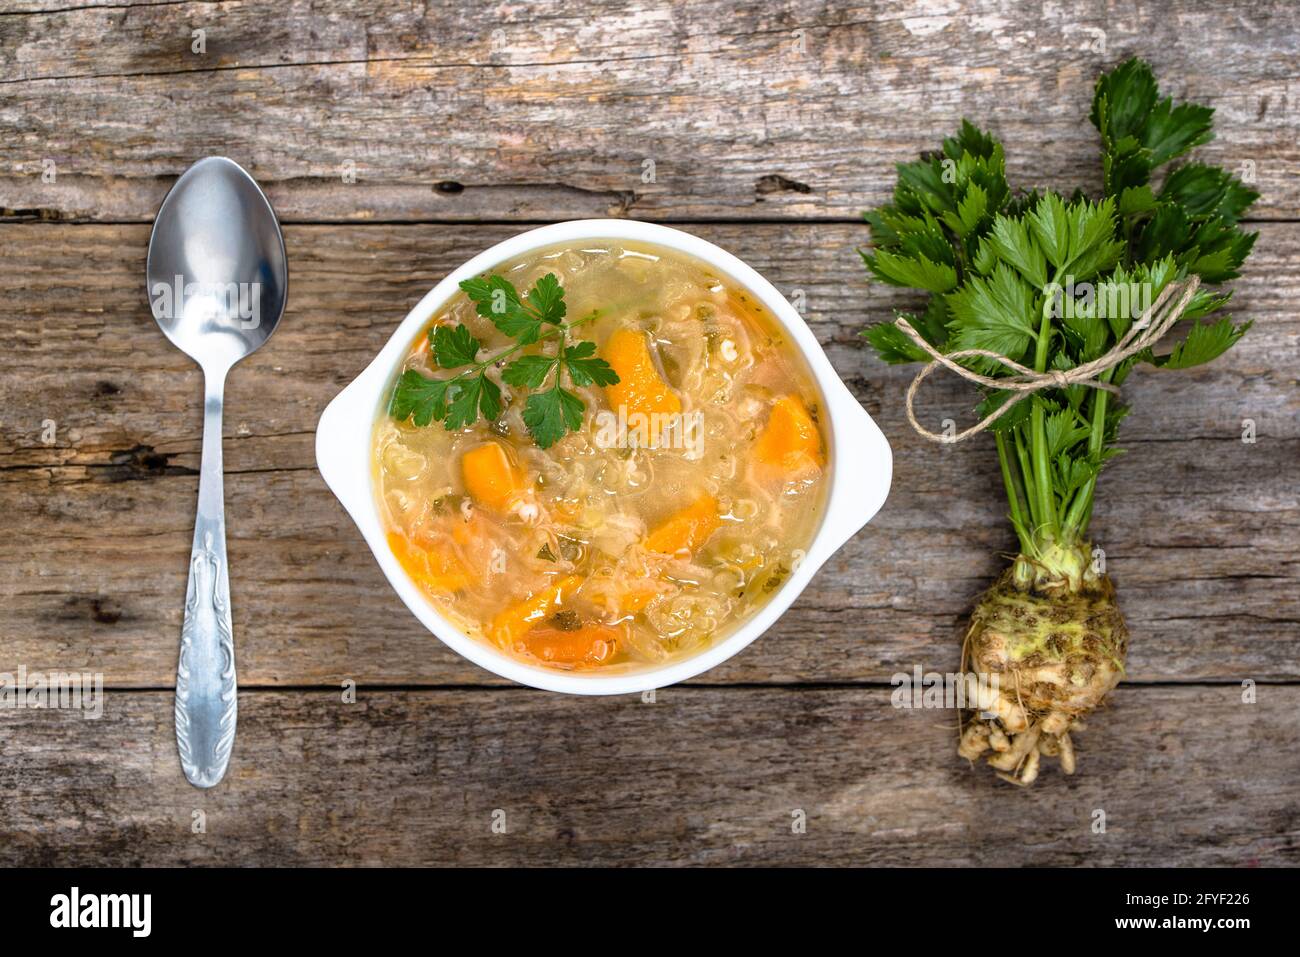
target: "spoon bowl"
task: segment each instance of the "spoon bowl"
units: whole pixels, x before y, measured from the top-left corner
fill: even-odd
[[[288,281],[287,259],[279,224],[271,205],[253,179],[237,163],[219,156],[195,162],[178,180],[161,205],[151,235],[147,260],[147,290],[153,314],[165,336],[203,368],[205,388],[203,445],[198,504],[178,658],[175,715],[177,743],[183,774],[196,787],[212,787],[224,777],[233,745],[237,715],[237,690],[226,551],[222,467],[222,420],[225,375],[234,364],[260,347],[276,329],[285,307]]]
[[[288,279],[286,254],[279,224],[270,203],[250,175],[237,164],[223,157],[209,157],[195,163],[177,181],[159,209],[150,239],[146,270],[151,307],[161,329],[176,346],[205,368],[229,366],[259,348],[276,328],[286,303]]]

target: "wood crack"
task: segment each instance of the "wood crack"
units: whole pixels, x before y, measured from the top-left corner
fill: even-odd
[[[486,70],[558,68],[570,66],[680,58],[680,54],[666,53],[574,59],[561,61],[536,61],[528,62],[436,61],[433,57],[417,56],[375,57],[297,61],[286,63],[222,64],[185,69],[99,73],[66,74],[16,78],[0,81],[0,86],[28,83],[61,82],[80,80],[126,79],[196,75],[233,71],[267,71],[342,66],[363,66],[392,63],[411,64],[433,71],[460,69]]]

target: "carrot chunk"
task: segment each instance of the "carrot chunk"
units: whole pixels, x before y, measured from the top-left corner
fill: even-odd
[[[490,631],[490,637],[503,647],[510,648],[557,607],[562,605],[582,583],[582,576],[566,576],[529,595],[526,599],[507,608],[494,617]]]
[[[511,453],[505,446],[497,442],[489,441],[466,452],[462,457],[462,474],[466,488],[475,502],[494,511],[504,513],[521,498],[524,490],[524,474]]]
[[[447,548],[431,542],[412,541],[399,532],[388,532],[387,538],[390,549],[408,575],[426,591],[438,594],[447,594],[469,586],[472,580],[468,571],[455,555]]]
[[[566,665],[596,665],[608,660],[614,653],[626,629],[592,622],[573,630],[567,630],[546,626],[540,626],[529,631],[522,637],[521,642],[528,653],[545,662]]]
[[[619,377],[619,383],[605,387],[606,398],[613,411],[625,410],[630,432],[637,435],[640,442],[645,445],[658,440],[660,432],[682,408],[680,399],[659,374],[650,353],[646,333],[628,328],[620,328],[612,334],[603,349],[603,356]]]
[[[633,615],[642,611],[655,599],[665,592],[665,588],[654,580],[642,579],[632,581],[594,578],[589,580],[584,596],[596,605],[603,605],[620,615]]]
[[[686,508],[672,516],[650,533],[645,543],[648,550],[668,554],[676,554],[684,550],[693,553],[721,526],[717,500],[709,495],[703,495]]]
[[[759,462],[779,468],[793,475],[798,475],[821,467],[824,463],[820,433],[803,402],[795,395],[786,395],[775,401],[766,427],[755,442],[754,455]]]

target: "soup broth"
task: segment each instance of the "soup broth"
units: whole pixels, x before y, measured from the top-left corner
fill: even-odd
[[[703,263],[673,251],[641,244],[596,241],[543,250],[492,270],[522,291],[549,273],[562,282],[569,322],[582,321],[574,334],[593,341],[620,379],[617,384],[572,389],[587,404],[582,426],[546,449],[538,447],[523,420],[525,394],[502,381],[495,366],[487,374],[503,390],[500,418],[449,431],[437,420],[423,427],[381,413],[372,434],[375,487],[390,547],[408,575],[438,609],[468,634],[533,664],[569,670],[638,668],[693,654],[734,630],[767,602],[799,563],[819,524],[827,482],[822,400],[798,350],[753,295]],[[431,378],[448,377],[430,357],[429,334],[437,326],[463,324],[482,342],[485,356],[512,344],[461,292],[439,308],[393,377],[411,369]],[[557,343],[540,341],[523,352],[553,354]]]

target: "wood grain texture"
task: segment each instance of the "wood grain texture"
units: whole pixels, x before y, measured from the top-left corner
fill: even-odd
[[[1040,3],[958,0],[834,4],[820,0],[555,0],[526,4],[0,0],[0,576],[0,671],[99,671],[111,689],[100,721],[65,711],[0,710],[0,862],[7,864],[443,864],[1296,865],[1300,859],[1300,317],[1300,110],[1296,109],[1300,13],[1280,0]],[[530,223],[589,215],[675,221],[741,255],[798,305],[843,379],[894,442],[895,489],[882,513],[831,560],[779,624],[742,654],[693,682],[641,698],[572,699],[510,687],[445,650],[401,605],[314,468],[313,431],[323,405],[368,362],[413,304],[451,268]],[[1080,774],[1066,779],[1052,766],[1024,793],[956,759],[953,712],[894,710],[887,681],[897,671],[954,669],[966,613],[1012,546],[994,453],[987,442],[940,450],[914,436],[901,414],[908,373],[868,358],[857,330],[914,301],[864,282],[855,248],[868,237],[857,216],[893,189],[893,165],[937,144],[965,116],[992,124],[1017,185],[1097,186],[1096,134],[1085,118],[1095,74],[1134,53],[1150,59],[1168,92],[1215,105],[1218,139],[1197,154],[1254,178],[1260,238],[1234,305],[1256,328],[1220,361],[1186,374],[1135,373],[1121,456],[1106,469],[1094,524],[1133,633],[1129,680],[1079,738]],[[201,376],[155,329],[142,288],[148,224],[176,175],[211,152],[236,158],[262,182],[284,220],[293,276],[288,316],[269,344],[230,376],[224,448],[241,718],[229,777],[209,793],[185,785],[176,756],[171,699],[200,452]],[[961,383],[937,378],[921,400],[927,421],[967,418],[971,395]],[[1258,704],[1242,703],[1244,680],[1258,681]],[[340,700],[347,680],[361,683],[358,704]],[[507,834],[491,833],[495,810],[506,813]]]
[[[0,293],[11,308],[0,420],[0,508],[12,533],[0,538],[1,665],[41,670],[88,666],[119,687],[171,687],[196,489],[202,415],[200,373],[156,331],[141,288],[146,226],[12,225],[0,227]],[[266,348],[233,371],[228,388],[225,449],[233,604],[242,685],[333,685],[349,676],[368,684],[481,684],[496,680],[446,650],[399,604],[355,530],[314,470],[313,431],[323,405],[371,359],[409,308],[444,274],[514,227],[291,226],[286,238],[294,268],[289,313]],[[1293,680],[1300,672],[1300,391],[1297,386],[1300,325],[1290,305],[1299,294],[1300,227],[1266,225],[1250,270],[1236,286],[1237,310],[1257,325],[1237,347],[1210,366],[1183,374],[1137,373],[1125,389],[1135,408],[1123,429],[1128,454],[1116,460],[1103,479],[1095,526],[1134,632],[1130,679],[1137,681]],[[884,367],[859,347],[858,328],[908,300],[865,282],[853,247],[866,237],[858,225],[693,226],[753,264],[792,298],[805,298],[807,318],[838,370],[895,444],[895,489],[879,517],[835,556],[780,624],[746,652],[699,680],[710,682],[880,681],[917,663],[946,670],[955,666],[965,615],[1012,545],[996,461],[987,441],[941,450],[915,437],[901,414],[908,369]],[[968,416],[971,394],[958,382],[939,379],[922,402],[927,418]],[[1257,421],[1258,442],[1239,441],[1246,417]],[[54,445],[41,442],[46,421],[56,423]]]
[[[936,146],[964,116],[987,119],[1007,142],[1013,183],[1065,187],[1099,182],[1095,133],[1085,119],[1095,74],[1134,53],[1149,57],[1170,92],[1214,104],[1220,138],[1203,155],[1254,176],[1263,196],[1256,215],[1274,219],[1300,216],[1295,62],[1300,45],[1293,8],[1284,2],[1019,3],[1002,0],[844,4],[813,0],[597,1],[576,7],[564,0],[509,6],[473,3],[198,3],[83,5],[64,13],[44,0],[21,0],[0,25],[0,212],[8,218],[146,221],[175,177],[200,156],[222,151],[243,164],[265,185],[280,214],[290,221],[555,219],[609,215],[664,219],[851,218],[892,190],[894,163]],[[205,52],[192,53],[194,30],[204,30]],[[47,159],[57,178],[45,182]]]
[[[895,710],[888,689],[664,689],[651,705],[636,697],[576,699],[522,690],[366,691],[352,706],[325,692],[243,692],[240,730],[227,779],[214,791],[198,792],[185,783],[175,759],[169,694],[111,694],[98,722],[68,712],[0,711],[0,785],[7,796],[0,818],[0,860],[7,864],[460,864],[1143,865],[1275,866],[1300,864],[1300,730],[1295,722],[1300,688],[1261,686],[1256,704],[1242,704],[1239,688],[1124,688],[1079,738],[1080,771],[1072,778],[1049,766],[1033,790],[1021,791],[954,757],[953,712]],[[205,833],[193,834],[194,811],[203,811]],[[791,831],[798,811],[806,817],[806,834]],[[491,831],[497,811],[504,813],[505,834]]]

